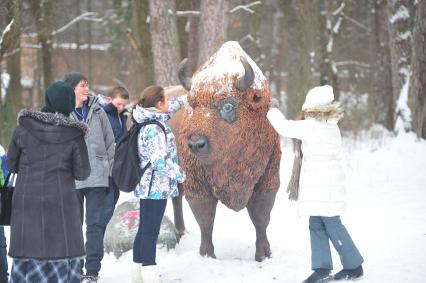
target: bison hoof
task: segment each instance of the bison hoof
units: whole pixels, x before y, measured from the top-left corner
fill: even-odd
[[[271,251],[269,245],[269,244],[263,246],[257,247],[255,256],[255,260],[259,262],[261,262],[265,260],[266,258],[270,258],[271,256]]]
[[[206,257],[216,258],[216,257],[214,253],[214,248],[212,246],[210,247],[201,246],[200,249],[200,255]]]
[[[176,238],[177,236],[177,242],[179,243],[181,238],[183,237],[186,232],[186,231],[185,229],[181,230],[178,230],[177,228]]]

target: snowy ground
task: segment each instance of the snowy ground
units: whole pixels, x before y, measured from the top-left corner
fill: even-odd
[[[342,219],[365,259],[364,267],[365,275],[362,282],[371,283],[417,283],[426,282],[426,144],[424,140],[418,141],[412,133],[394,137],[375,129],[356,139],[344,138],[344,167],[347,175],[348,209],[346,214]],[[307,219],[298,217],[295,204],[288,201],[285,191],[293,160],[290,146],[287,142],[283,149],[283,157],[281,165],[282,187],[278,194],[268,231],[273,257],[261,263],[254,261],[255,245],[255,232],[246,210],[236,213],[222,205],[218,206],[213,236],[217,259],[203,258],[198,253],[200,234],[198,226],[186,202],[184,208],[185,219],[188,232],[174,250],[159,249],[157,256],[157,263],[164,283],[175,282],[193,283],[226,282],[232,283],[269,282],[301,283],[310,273],[310,252],[309,235]],[[117,260],[113,255],[106,255],[103,264],[100,283],[130,282],[130,273],[132,254],[130,251]],[[333,251],[335,271],[341,270],[341,266],[337,254]],[[166,212],[172,219],[172,207],[170,202]],[[128,193],[120,201],[130,198]]]

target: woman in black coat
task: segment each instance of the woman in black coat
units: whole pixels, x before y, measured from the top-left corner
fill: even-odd
[[[73,120],[68,117],[75,107],[75,99],[74,90],[64,82],[55,82],[48,87],[45,96],[46,106],[40,111],[21,110],[18,115],[18,125],[14,132],[7,154],[7,166],[10,171],[18,174],[12,203],[11,230],[9,256],[13,258],[13,264],[10,282],[80,282],[80,259],[85,254],[79,207],[75,185],[75,180],[85,180],[90,175],[90,166],[84,137],[88,129],[84,124]]]

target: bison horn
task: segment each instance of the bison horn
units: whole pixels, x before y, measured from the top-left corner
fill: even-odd
[[[244,76],[238,79],[235,87],[239,90],[243,92],[245,92],[252,84],[254,80],[254,72],[251,66],[245,57],[241,56],[240,59],[245,71]]]
[[[181,83],[184,88],[189,91],[191,87],[191,79],[192,75],[189,69],[188,58],[184,58],[179,65],[178,76]]]

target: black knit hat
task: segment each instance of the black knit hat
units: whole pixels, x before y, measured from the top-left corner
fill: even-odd
[[[72,72],[65,74],[63,81],[67,83],[74,89],[80,81],[85,80],[83,81],[88,81],[87,79],[82,73],[78,72]]]
[[[45,105],[42,109],[43,112],[47,112],[54,113],[58,112],[63,114],[67,116],[75,109],[75,95],[74,91],[70,86],[70,85],[62,81],[57,81],[49,85],[45,93]]]

